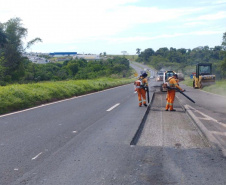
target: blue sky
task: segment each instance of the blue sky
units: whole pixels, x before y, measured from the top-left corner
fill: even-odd
[[[126,51],[130,54],[136,54],[136,48],[143,50],[150,48],[156,50],[162,47],[168,47],[192,49],[199,46],[207,46],[212,47],[221,45],[223,34],[226,30],[226,0],[130,0],[60,0],[6,0],[0,5],[0,22],[5,22],[11,18],[16,17],[20,17],[23,22],[23,26],[28,29],[28,35],[25,41],[26,42],[38,36],[44,41],[35,45],[27,51],[38,52],[46,52],[75,51],[79,53],[89,53],[98,54],[104,52],[108,54],[121,54],[121,51]]]

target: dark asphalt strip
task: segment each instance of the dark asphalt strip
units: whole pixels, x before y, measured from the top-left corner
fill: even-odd
[[[139,127],[138,128],[138,129],[131,142],[130,145],[136,145],[140,137],[146,121],[147,119],[147,117],[150,111],[155,95],[155,91],[152,95],[151,101],[147,108],[142,120]]]

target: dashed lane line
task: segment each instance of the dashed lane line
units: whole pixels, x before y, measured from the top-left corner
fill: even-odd
[[[105,111],[110,111],[114,109],[115,108],[121,104],[119,103],[116,104],[107,110]]]
[[[41,151],[39,154],[32,158],[32,160],[34,160],[38,158],[42,153]]]

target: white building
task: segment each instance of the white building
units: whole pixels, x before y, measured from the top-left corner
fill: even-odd
[[[84,55],[77,54],[79,55],[73,56],[74,59],[78,59],[82,58],[88,60],[98,60],[101,58],[99,57],[101,56],[97,55],[92,54],[94,55],[90,54],[86,54],[88,55],[82,54]]]

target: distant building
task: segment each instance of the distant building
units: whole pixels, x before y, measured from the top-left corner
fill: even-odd
[[[77,55],[77,52],[52,52],[54,53],[49,53],[50,56],[55,57],[59,57],[72,56],[72,57]]]
[[[31,53],[33,52],[28,53],[24,52],[26,53],[23,53],[23,56],[28,58],[31,62],[39,64],[44,64],[50,62],[48,59],[41,57],[38,56],[41,55],[46,55],[42,53]]]
[[[78,59],[82,58],[88,60],[99,60],[100,59],[99,55],[91,54],[84,54],[86,55],[82,54],[84,55],[79,54],[75,56],[72,57],[76,59],[77,58]]]

